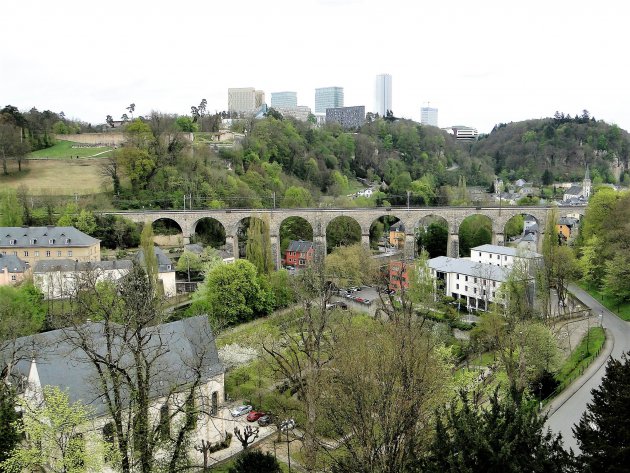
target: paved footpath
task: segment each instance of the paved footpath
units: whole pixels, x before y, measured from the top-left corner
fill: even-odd
[[[594,315],[602,314],[602,324],[607,333],[607,341],[598,359],[585,371],[583,375],[575,381],[562,393],[547,406],[549,417],[546,425],[554,432],[562,434],[565,447],[578,451],[577,442],[573,435],[572,428],[579,420],[592,398],[591,391],[600,385],[605,372],[606,362],[609,357],[620,359],[622,353],[630,350],[630,323],[622,320],[586,292],[574,284],[570,284],[569,289],[582,303],[591,309]]]

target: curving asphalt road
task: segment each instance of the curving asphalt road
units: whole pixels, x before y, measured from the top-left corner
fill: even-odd
[[[562,434],[565,448],[572,448],[575,453],[579,450],[576,440],[571,429],[579,420],[592,398],[591,390],[599,386],[605,373],[606,363],[602,363],[599,368],[595,367],[591,370],[587,370],[583,378],[577,380],[569,387],[564,396],[560,396],[556,406],[552,409],[546,425],[554,432]],[[611,357],[620,359],[622,353],[630,350],[630,323],[622,320],[583,290],[576,285],[572,284],[568,288],[582,303],[591,308],[594,314],[603,314],[603,326],[607,331],[609,336],[607,342]]]

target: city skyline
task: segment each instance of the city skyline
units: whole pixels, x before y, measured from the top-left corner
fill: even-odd
[[[236,9],[227,2],[214,4],[194,0],[187,8],[176,8],[164,1],[110,2],[106,8],[75,0],[66,0],[62,6],[41,0],[24,0],[3,5],[4,37],[16,39],[15,47],[3,47],[0,53],[0,106],[12,104],[21,109],[48,109],[92,123],[103,123],[107,114],[118,120],[130,103],[136,103],[136,117],[154,110],[185,115],[205,97],[209,112],[227,110],[227,88],[254,86],[269,97],[272,91],[295,90],[300,104],[314,108],[314,89],[334,84],[344,88],[344,106],[373,106],[375,76],[385,70],[396,80],[392,108],[396,116],[420,121],[420,108],[428,101],[440,108],[440,126],[467,125],[488,133],[496,123],[554,116],[555,111],[576,115],[587,109],[594,116],[630,130],[630,98],[626,92],[630,65],[620,58],[618,46],[625,44],[625,20],[630,7],[623,3],[560,0],[552,3],[535,0],[527,6],[491,0],[473,6],[460,0],[446,3],[403,0],[385,3],[374,0],[306,0],[297,7],[287,0],[245,1]],[[294,26],[299,33],[282,42],[277,35],[260,35],[261,27]],[[395,48],[389,35],[396,35]]]

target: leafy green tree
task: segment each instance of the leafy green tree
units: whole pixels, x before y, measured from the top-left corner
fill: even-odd
[[[545,428],[546,417],[538,414],[535,404],[514,395],[500,397],[498,391],[490,398],[488,407],[482,407],[471,403],[467,394],[463,393],[440,412],[435,427],[435,436],[430,447],[430,453],[422,461],[422,471],[428,473],[457,472],[526,473],[572,472],[574,460],[571,455],[563,449],[561,436],[555,436]]]
[[[26,284],[24,283],[19,286],[0,286],[0,343],[19,337],[33,334],[38,332],[42,329],[46,313],[46,309],[41,291],[32,284]]]
[[[203,268],[203,264],[200,255],[187,250],[185,250],[179,258],[176,267],[176,271],[183,272],[187,273],[188,281],[190,281],[190,272],[200,272]]]
[[[12,388],[3,382],[0,385],[0,466],[6,460],[15,447],[17,447],[21,439],[21,436],[18,427],[19,416],[15,408],[17,404],[17,396]]]
[[[136,191],[147,187],[150,179],[156,171],[157,165],[155,158],[150,155],[146,150],[133,147],[124,147],[116,151],[116,156],[122,164],[132,184],[132,189]]]
[[[610,260],[605,262],[605,272],[603,280],[604,286],[604,292],[613,298],[616,302],[618,307],[624,303],[630,301],[630,255],[627,253],[618,253]]]
[[[578,262],[578,265],[582,273],[582,279],[589,287],[593,286],[597,287],[602,280],[604,271],[604,262],[601,261],[598,255],[598,251],[601,243],[599,237],[594,235],[590,238],[589,238],[581,249],[581,255]]]
[[[300,217],[290,217],[282,221],[280,228],[281,248],[282,255],[287,250],[290,240],[296,240],[313,241],[313,230],[311,225],[304,219]]]
[[[524,215],[517,215],[508,220],[504,230],[504,235],[507,240],[513,237],[521,235],[523,233],[524,225]]]
[[[492,223],[487,217],[480,215],[475,215],[465,219],[461,224],[459,230],[459,254],[466,257],[470,256],[470,249],[479,245],[492,243]]]
[[[448,237],[448,228],[445,222],[433,222],[428,225],[426,231],[422,227],[418,230],[417,237],[417,247],[425,249],[431,258],[447,255]]]
[[[328,252],[339,246],[349,246],[361,242],[361,236],[362,234],[360,225],[353,219],[349,217],[337,217],[330,222],[326,230],[326,236]]]
[[[268,223],[260,219],[261,218],[250,218],[249,227],[247,231],[246,252],[246,258],[257,268],[258,274],[269,274],[274,268],[274,264],[271,249],[271,245],[269,233],[269,227]]]
[[[268,277],[268,282],[269,288],[273,297],[274,305],[275,308],[282,308],[288,306],[296,301],[296,295],[288,271],[281,269],[281,270],[272,272]]]
[[[57,387],[44,386],[41,405],[31,406],[26,400],[20,403],[24,414],[19,429],[26,439],[13,450],[9,458],[1,465],[4,471],[11,473],[19,473],[25,470],[42,469],[56,473],[101,472],[103,455],[108,451],[102,438],[89,430],[90,418],[92,410],[78,402],[70,403],[68,394]]]
[[[229,473],[259,473],[263,472],[268,473],[282,473],[282,470],[276,458],[269,452],[264,453],[258,450],[247,449],[237,457],[234,466],[230,467]]]
[[[612,358],[608,361],[605,374],[600,386],[592,390],[593,400],[588,405],[579,422],[573,430],[581,452],[578,458],[583,472],[620,472],[627,471],[630,460],[630,401],[630,360],[626,352],[620,360]]]
[[[152,225],[148,224],[145,224],[141,233],[141,245],[144,261],[143,265],[145,269],[150,286],[154,291],[157,286],[158,270],[158,262],[154,247],[154,237]]]
[[[198,126],[191,117],[185,116],[181,116],[176,119],[176,124],[179,130],[183,132],[195,132],[198,130]]]
[[[290,186],[285,192],[285,194],[281,204],[283,208],[303,208],[312,207],[313,203],[313,199],[311,193],[306,189],[302,187]]]
[[[240,259],[231,264],[217,266],[207,275],[206,279],[195,294],[191,310],[194,313],[206,312],[211,318],[222,324],[231,325],[250,320],[259,314],[267,313],[270,308],[265,304],[269,301],[260,284],[256,267],[247,260]]]
[[[341,246],[334,249],[325,259],[325,271],[327,279],[333,282],[339,287],[358,286],[371,284],[377,281],[378,277],[378,268],[369,251],[359,244],[355,244],[350,246]]]
[[[70,203],[66,207],[62,215],[57,222],[57,226],[72,226],[85,233],[92,235],[96,230],[97,225],[95,216],[92,212],[85,209],[79,210],[78,206],[74,203]]]
[[[16,192],[12,189],[5,189],[0,195],[0,226],[21,226],[23,223],[23,215],[22,208],[19,203]]]

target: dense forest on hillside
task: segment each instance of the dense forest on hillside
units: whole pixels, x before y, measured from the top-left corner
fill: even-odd
[[[474,160],[478,160],[492,166],[495,173],[506,180],[521,178],[550,185],[554,181],[579,181],[583,178],[586,166],[589,165],[593,181],[615,183],[620,181],[629,182],[627,170],[630,157],[630,135],[619,127],[594,118],[585,110],[581,115],[572,117],[558,112],[551,118],[533,120],[497,125],[490,134],[482,137],[471,146],[471,154]]]
[[[200,132],[192,143],[184,139],[183,132],[215,129],[221,114],[210,115],[193,106],[193,115],[187,116],[152,112],[145,117],[130,118],[125,114],[122,129],[128,137],[126,145],[117,150],[113,158],[103,159],[103,171],[116,207],[125,208],[239,207],[362,206],[385,205],[465,205],[471,202],[465,186],[490,187],[496,174],[506,181],[522,178],[546,186],[561,181],[580,181],[588,164],[594,183],[630,181],[627,170],[630,153],[630,137],[627,132],[590,116],[587,111],[575,117],[558,113],[551,118],[496,125],[490,134],[481,136],[477,141],[458,141],[444,130],[403,119],[371,117],[360,130],[348,131],[333,123],[322,127],[284,117],[272,109],[266,118],[237,120],[232,125],[240,137],[232,147],[215,148]],[[35,108],[23,113],[9,105],[0,110],[0,141],[3,147],[3,165],[14,156],[20,165],[28,151],[52,145],[56,135],[112,129],[107,124],[94,127],[50,111],[39,112]],[[371,196],[354,196],[355,192],[369,186],[375,191]]]

